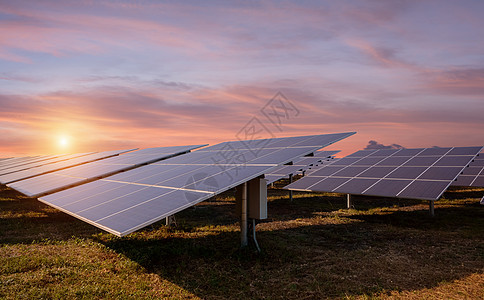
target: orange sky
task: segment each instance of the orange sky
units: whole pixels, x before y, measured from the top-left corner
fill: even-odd
[[[125,148],[214,143],[240,138],[240,132],[251,121],[263,126],[262,137],[276,137],[356,131],[356,135],[334,145],[329,149],[341,149],[343,155],[364,148],[371,139],[385,145],[398,144],[407,147],[454,146],[484,146],[484,41],[483,3],[476,1],[403,2],[369,1],[268,2],[233,3],[214,1],[202,2],[118,1],[41,1],[14,1],[0,4],[0,157],[71,152],[99,151]],[[279,91],[293,104],[293,109],[274,123],[264,114],[267,104]]]

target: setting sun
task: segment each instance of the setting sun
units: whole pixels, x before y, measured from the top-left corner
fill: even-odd
[[[69,138],[66,136],[60,136],[58,140],[58,143],[59,147],[64,149],[68,147],[69,145]]]

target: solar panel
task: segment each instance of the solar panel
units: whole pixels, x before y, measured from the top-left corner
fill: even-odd
[[[364,150],[358,151],[326,166],[320,166],[306,176],[284,188],[294,190],[333,192],[351,194],[433,200],[437,200],[459,174],[463,171],[482,149],[482,147],[454,147],[450,148],[395,149],[373,150]]]
[[[111,157],[53,172],[15,182],[7,185],[31,197],[37,197],[72,186],[84,183],[143,165],[176,155],[181,154],[207,145],[191,145],[189,146],[161,147],[144,149],[130,152],[122,155]]]
[[[28,163],[30,161],[45,157],[46,156],[32,156],[28,157],[15,157],[4,162],[0,165],[2,169],[8,167],[10,167],[24,163]]]
[[[0,176],[0,183],[7,184],[37,176],[61,169],[67,168],[81,164],[103,159],[133,150],[132,148],[128,150],[121,150],[109,151],[94,153],[89,154],[76,157],[66,160],[57,161],[52,163],[46,164],[41,164],[37,166],[27,169],[11,173],[9,173]]]
[[[458,186],[484,187],[484,153],[480,153],[469,165],[469,167],[465,168],[462,172],[462,174],[457,177],[456,181],[454,181],[451,185]]]
[[[25,162],[11,166],[3,167],[5,168],[0,168],[0,176],[12,173],[29,169],[57,162],[68,160],[74,158],[92,154],[95,152],[91,152],[89,153],[81,153],[66,155],[67,154],[62,155],[44,156],[40,156],[36,159],[31,160],[27,162]]]
[[[336,134],[275,139],[226,142],[180,156],[171,158],[114,175],[39,198],[43,202],[116,235],[123,236],[155,222],[231,188],[258,177],[273,167],[283,164],[347,137],[355,133]]]

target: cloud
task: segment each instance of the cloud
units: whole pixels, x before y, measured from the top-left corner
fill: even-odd
[[[351,39],[346,39],[347,45],[353,47],[363,53],[366,57],[370,59],[369,62],[385,68],[402,68],[419,71],[422,69],[415,64],[407,61],[399,56],[399,50],[395,47],[379,45],[374,45],[371,41],[358,38],[353,38]]]
[[[282,91],[300,111],[299,117],[286,120],[281,131],[267,123],[268,129],[281,136],[358,130],[347,146],[356,150],[366,147],[368,140],[388,141],[398,137],[398,143],[411,147],[438,145],[482,143],[484,79],[482,64],[479,60],[482,41],[476,38],[482,32],[482,19],[472,3],[458,4],[430,4],[419,1],[295,2],[266,1],[262,2],[211,2],[47,1],[11,1],[0,6],[0,58],[3,62],[0,77],[0,127],[2,140],[12,151],[33,140],[27,149],[33,153],[50,152],[49,138],[62,129],[71,132],[77,137],[78,149],[143,146],[214,142],[235,139],[235,134],[253,117],[266,121],[260,110],[278,91]],[[472,24],[466,22],[467,17],[456,17],[452,8],[457,7],[467,15],[474,16]]]
[[[454,67],[454,68],[445,69],[428,72],[425,72],[421,75],[426,78],[422,85],[423,87],[440,93],[454,95],[484,95],[484,67],[480,68],[473,67],[459,68]]]
[[[404,149],[404,147],[400,145],[396,144],[393,144],[385,146],[386,145],[381,144],[376,141],[372,140],[371,139],[368,143],[368,144],[364,149],[364,150],[368,150],[387,149]]]

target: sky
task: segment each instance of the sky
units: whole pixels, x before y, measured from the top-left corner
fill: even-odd
[[[483,146],[484,140],[484,1],[431,1],[113,1],[0,1],[0,157],[196,144],[213,144],[224,141],[256,137],[266,138],[357,131],[355,135],[333,145],[329,149],[341,149],[343,156],[370,145],[400,145],[407,148],[441,146]]]

